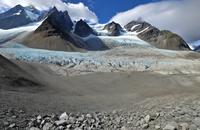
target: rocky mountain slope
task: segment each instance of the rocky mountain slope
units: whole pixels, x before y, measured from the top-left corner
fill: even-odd
[[[42,23],[34,32],[30,34],[24,39],[23,43],[27,46],[34,48],[38,48],[51,50],[68,51],[80,51],[85,49],[86,48],[83,40],[77,36],[71,33],[72,28],[73,24],[67,12],[61,12],[54,8],[45,19]]]
[[[164,49],[177,50],[190,50],[190,48],[186,42],[179,36],[178,35],[173,33],[169,31],[163,30],[162,31],[158,29],[150,24],[146,22],[137,21],[133,21],[129,23],[124,27],[129,31],[134,32],[136,32],[138,37],[147,42],[158,48]]]

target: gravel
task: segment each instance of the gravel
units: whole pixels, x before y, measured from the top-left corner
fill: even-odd
[[[157,101],[150,99],[143,102],[130,108],[122,110],[115,110],[108,112],[74,113],[67,112],[50,114],[48,115],[38,115],[40,114],[34,115],[30,115],[22,110],[16,110],[15,108],[9,109],[0,109],[0,129],[4,130],[5,129],[24,130],[22,129],[29,130],[99,130],[103,129],[116,130],[145,130],[143,129],[150,130],[198,130],[200,123],[200,98],[195,97],[186,97],[183,99],[174,101],[162,102]]]

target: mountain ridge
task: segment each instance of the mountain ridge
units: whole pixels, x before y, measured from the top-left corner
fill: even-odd
[[[10,29],[18,27],[29,24],[29,23],[36,22],[40,20],[39,18],[42,14],[42,12],[41,12],[35,8],[25,7],[24,7],[20,5],[16,5],[16,6],[5,12],[0,14],[0,28],[3,29]]]
[[[43,18],[42,24],[30,35],[23,41],[27,42],[24,44],[30,47],[34,47],[44,49],[63,50],[70,51],[81,50],[98,50],[97,48],[101,48],[100,46],[106,45],[105,41],[102,41],[101,34],[96,31],[93,27],[89,25],[84,21],[82,20],[75,22],[72,21],[67,11],[60,11],[55,7],[44,14],[40,14],[37,19]],[[133,21],[122,27],[119,23],[111,22],[105,25],[101,30],[105,32],[105,36],[110,37],[108,36],[113,36],[118,37],[126,35],[128,33],[133,33],[142,40],[147,42],[153,46],[161,49],[178,50],[190,50],[190,48],[183,38],[176,34],[169,31],[163,30],[159,30],[159,29],[144,21]],[[0,18],[4,17],[20,10],[26,10],[26,8],[20,5],[18,5],[3,14],[0,14]],[[20,24],[24,25],[35,21],[28,18],[28,22],[25,18],[25,22]],[[38,13],[37,9],[32,6],[28,7],[28,9],[34,12]],[[61,49],[58,49],[56,43],[55,45],[57,39],[62,46]],[[86,40],[91,42],[85,42],[84,37],[90,39],[90,35],[93,35],[92,40]],[[93,48],[91,49],[92,46],[95,47],[95,46],[91,44],[96,44],[93,42],[98,42],[98,47],[95,49]],[[27,15],[26,11],[25,12],[19,19],[23,19]],[[62,49],[69,45],[68,49]],[[14,20],[15,16],[11,22],[11,24]],[[8,24],[10,27],[10,24],[6,22],[5,24]],[[36,39],[41,39],[39,40],[33,41]],[[39,33],[43,33],[40,36]],[[1,21],[0,26],[1,28]],[[34,46],[33,44],[34,41]]]
[[[138,33],[137,36],[143,40],[149,43],[158,48],[162,49],[179,50],[190,50],[190,49],[189,45],[185,42],[183,38],[182,38],[178,35],[170,31],[166,30],[159,30],[159,29],[144,21],[133,21],[124,26],[129,31]]]

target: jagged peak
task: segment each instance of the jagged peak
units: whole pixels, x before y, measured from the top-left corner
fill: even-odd
[[[115,22],[116,21],[111,21],[113,22],[110,22],[110,24],[120,24]]]
[[[25,7],[19,4],[13,7],[9,10],[7,11],[12,11],[25,10]]]
[[[36,31],[36,32],[40,31],[44,31],[46,30],[45,27],[47,23],[51,25],[60,32],[62,33],[66,33],[71,31],[73,29],[72,26],[73,28],[73,23],[69,15],[68,14],[68,13],[60,11],[57,11],[59,10],[55,7],[53,7],[49,12],[46,18],[43,23]]]
[[[107,29],[114,27],[119,28],[117,29],[122,29],[121,25],[120,24],[113,21],[105,25],[104,30]]]
[[[77,23],[83,23],[87,24],[87,22],[85,20],[81,19],[76,22]]]
[[[111,22],[105,25],[109,26],[111,25],[120,26],[120,27],[122,26],[118,23],[114,21]]]
[[[78,22],[80,21],[81,22],[86,22],[82,19],[81,18]]]
[[[80,18],[82,19],[80,19],[74,22],[77,23],[79,22],[80,23],[85,23],[89,25],[87,20]]]
[[[80,20],[76,22],[75,29],[74,33],[82,37],[85,37],[91,34],[96,35],[97,35],[95,31],[86,23],[88,22],[86,22],[82,19],[80,19]]]
[[[58,11],[57,7],[55,6],[53,6],[52,10]]]
[[[25,7],[20,4],[17,5],[12,8],[23,8]]]
[[[109,23],[104,26],[103,30],[105,30],[109,31],[111,36],[117,36],[121,35],[121,32],[123,32],[123,29],[120,24],[113,21]]]
[[[53,13],[59,13],[58,9],[54,6],[55,7],[51,8],[48,14],[51,15]]]

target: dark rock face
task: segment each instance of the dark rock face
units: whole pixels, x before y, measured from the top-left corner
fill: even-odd
[[[54,28],[63,33],[66,33],[71,31],[73,26],[73,23],[67,11],[65,12],[60,12],[55,8],[53,8],[50,12],[50,13],[46,19],[42,24],[36,31],[36,32],[39,31],[44,31],[50,29],[45,25],[48,23]]]
[[[169,31],[164,30],[162,31],[157,28],[146,22],[138,21],[133,21],[129,23],[125,26],[125,27],[127,31],[136,32],[138,33],[138,37],[147,42],[158,48],[164,49],[177,50],[190,50],[190,48],[186,42],[178,35]]]
[[[18,5],[14,7],[4,13],[0,14],[0,28],[3,29],[9,29],[25,25],[38,20],[40,13],[37,9],[28,7],[27,8],[20,5]]]
[[[112,36],[118,36],[122,34],[120,33],[124,31],[123,30],[120,24],[113,22],[110,23],[106,25],[105,24],[104,30],[107,30],[110,34]]]
[[[75,30],[74,33],[82,37],[86,37],[90,35],[90,34],[97,35],[97,34],[85,21],[81,20],[77,22],[75,26]]]

